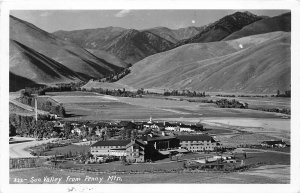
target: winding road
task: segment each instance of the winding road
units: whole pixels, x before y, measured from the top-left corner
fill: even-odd
[[[36,141],[34,138],[30,138],[32,141],[23,142],[11,144],[9,144],[9,154],[10,158],[20,158],[31,157],[35,157],[29,153],[31,152],[24,150],[27,148],[46,143],[56,140],[56,138],[45,140],[40,141]],[[29,138],[21,138],[21,137],[17,139],[20,140],[28,140]]]

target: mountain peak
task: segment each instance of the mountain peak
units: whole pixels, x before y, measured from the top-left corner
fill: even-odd
[[[264,19],[261,17],[256,15],[246,11],[247,12],[236,12],[230,15],[228,15],[218,20],[217,21],[206,26],[196,35],[192,38],[181,41],[174,46],[176,47],[190,43],[199,43],[212,42],[219,41],[225,38],[232,33],[239,30],[248,25],[259,20]]]

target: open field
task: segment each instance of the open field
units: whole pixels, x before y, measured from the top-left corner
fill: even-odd
[[[279,140],[283,139],[290,144],[290,137],[291,133],[290,124],[290,119],[274,119],[240,118],[229,118],[223,117],[225,118],[206,118],[201,121],[202,123],[220,126],[236,128],[241,131],[247,132],[247,134],[240,134],[232,136],[222,136],[221,140],[225,143],[248,144],[254,144],[262,142],[260,141],[279,139]]]
[[[155,117],[167,116],[172,117],[175,113],[165,111],[157,109],[146,108],[141,106],[133,105],[128,104],[119,102],[98,102],[96,103],[72,103],[64,104],[67,114],[71,114],[71,117],[66,118],[66,120],[115,120],[113,119],[121,120],[126,119],[130,120],[137,119],[149,119],[150,116]]]
[[[96,96],[101,95],[96,93],[91,92],[75,91],[65,91],[63,92],[46,92],[46,95],[55,96]]]
[[[75,145],[71,144],[73,145],[69,145],[61,147],[53,148],[49,151],[44,152],[48,155],[53,155],[58,154],[56,155],[61,155],[71,152],[74,154],[77,152],[79,153],[83,152],[85,153],[90,151],[90,146],[86,145]]]
[[[129,91],[134,91],[138,90],[130,86],[118,83],[119,82],[108,83],[110,82],[103,82],[93,81],[89,81],[88,83],[81,87],[82,88],[86,88],[84,89],[91,90],[89,89],[94,88],[111,89],[109,90],[114,89],[122,89],[124,88]]]
[[[224,97],[212,95],[211,96],[201,97],[195,97],[175,96],[169,96],[168,98],[175,100],[175,99],[178,100],[182,99],[183,100],[194,100],[198,101],[205,100],[217,100],[224,99],[233,100],[233,99],[244,103],[248,103],[250,109],[251,108],[278,108],[280,109],[285,108],[290,109],[291,99],[292,98],[284,97]],[[238,95],[236,94],[235,94],[236,96]]]
[[[92,93],[87,94],[83,92],[63,92],[61,93],[52,93],[48,96],[52,98],[56,101],[64,105],[68,114],[73,115],[66,119],[71,120],[77,119],[84,120],[102,120],[125,119],[129,120],[148,119],[151,115],[154,119],[175,118],[190,118],[213,117],[240,117],[263,118],[279,118],[284,115],[277,113],[264,112],[248,109],[227,109],[217,108],[215,104],[199,103],[192,103],[187,101],[167,100],[164,98],[140,98],[118,97],[103,95]]]
[[[10,170],[10,183],[17,183],[13,181],[16,178],[23,178],[28,179],[24,184],[37,183],[37,184],[48,183],[43,181],[45,176],[52,177],[61,178],[60,184],[76,184],[80,183],[85,184],[110,183],[136,184],[145,183],[200,183],[205,184],[209,183],[216,184],[264,184],[272,183],[277,184],[285,184],[290,182],[290,166],[286,165],[273,165],[269,166],[262,166],[258,168],[255,168],[245,172],[231,173],[216,173],[212,172],[192,173],[171,173],[149,174],[121,174],[117,175],[113,174],[103,174],[81,173],[77,173],[61,170],[53,170],[41,168],[33,169]],[[100,183],[100,180],[96,181],[88,181],[84,179],[88,176],[93,177],[104,178]],[[115,181],[109,181],[109,176],[116,176],[121,178],[121,180]],[[81,180],[74,182],[66,180],[68,176],[72,178],[78,178]],[[32,178],[36,179],[41,177],[41,182],[31,182],[30,179]]]

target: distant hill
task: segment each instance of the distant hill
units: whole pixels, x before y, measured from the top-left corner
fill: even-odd
[[[51,34],[27,22],[12,16],[10,16],[10,72],[17,77],[25,78],[35,83],[42,84],[46,84],[84,80],[88,80],[92,78],[99,78],[120,71],[124,68],[123,64],[118,62],[114,63],[111,63],[72,43],[62,40]]]
[[[173,43],[155,34],[148,31],[140,31],[132,29],[127,29],[111,27],[103,28],[87,30],[66,31],[62,31],[54,32],[53,34],[63,39],[77,44],[84,48],[96,50],[104,50],[116,56],[128,64],[132,64],[148,56],[162,51],[168,49],[173,46]]]
[[[194,36],[188,39],[183,40],[177,43],[175,46],[176,47],[186,44],[193,43],[199,43],[212,42],[219,41],[225,38],[231,34],[235,32],[252,23],[262,19],[266,17],[257,16],[249,12],[235,12],[234,14],[228,15],[213,23],[208,25],[203,29],[202,28],[201,32]]]
[[[142,31],[147,31],[157,35],[175,44],[176,43],[181,40],[187,39],[193,37],[204,29],[204,27],[197,27],[191,26],[189,27],[177,29],[170,29],[166,27],[157,27],[144,30]]]
[[[62,30],[54,32],[52,34],[63,39],[64,40],[70,41],[79,45],[86,48],[93,49],[97,49],[109,42],[114,38],[121,34],[122,32],[126,30],[126,29],[118,27],[105,27],[107,28],[86,29],[83,30],[65,31]]]
[[[152,33],[148,32],[140,32],[136,30],[131,29],[123,32],[110,43],[107,47],[106,45],[105,50],[117,56],[122,59],[126,62],[132,64],[146,57],[170,48],[173,44],[167,40],[160,37]]]
[[[275,93],[277,89],[283,91],[289,89],[290,83],[290,33],[286,32],[275,32],[265,34],[250,36],[239,39],[228,41],[205,43],[196,43],[184,45],[172,50],[150,56],[135,64],[131,69],[131,73],[116,83],[123,84],[137,88],[152,88],[175,89],[181,90],[185,89],[203,91],[228,92],[263,93]]]
[[[252,35],[267,33],[277,31],[281,31],[290,32],[291,30],[291,13],[286,13],[281,15],[273,17],[260,20],[246,26],[242,28],[242,29],[231,34],[224,39],[225,41],[239,38]]]

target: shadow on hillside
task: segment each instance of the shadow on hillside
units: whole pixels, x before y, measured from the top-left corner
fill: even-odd
[[[14,92],[25,88],[26,87],[41,87],[46,85],[40,84],[39,84],[31,80],[17,75],[13,73],[9,72],[9,90],[10,92]]]

